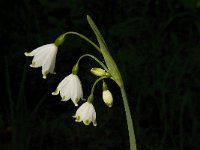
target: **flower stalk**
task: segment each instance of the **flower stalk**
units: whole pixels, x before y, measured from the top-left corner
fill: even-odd
[[[102,68],[103,66],[103,70],[104,68],[107,72],[108,70],[108,68],[97,58],[93,55],[89,54],[85,54],[83,55],[78,59],[77,63],[78,65],[82,58],[83,59],[85,57],[89,57],[96,61]]]
[[[90,17],[91,16],[87,16],[87,18],[88,22],[95,34],[97,38],[98,42],[100,46],[100,49],[105,61],[108,68],[109,72],[111,75],[113,80],[117,83],[120,88],[123,100],[123,102],[125,110],[127,122],[129,133],[130,146],[130,150],[137,150],[135,136],[134,130],[133,123],[130,110],[128,103],[128,101],[125,90],[122,78],[117,66],[114,60],[110,54],[107,46],[105,42],[103,37],[99,31],[97,27],[93,21]]]
[[[66,36],[72,34],[72,35],[76,35],[83,39],[92,45],[97,51],[101,52],[98,46],[88,38],[84,35],[73,31],[68,31],[70,32],[67,32],[61,35],[56,39],[54,43],[57,45],[61,45],[64,41]]]
[[[91,90],[91,94],[93,95],[96,84],[100,81],[106,78],[109,78],[107,76],[103,76],[99,78],[95,81]]]
[[[126,118],[128,127],[129,135],[130,146],[130,150],[137,150],[135,136],[133,124],[133,121],[131,115],[130,109],[128,103],[128,101],[125,89],[126,88],[122,87],[120,88],[123,100],[123,102],[125,110]]]

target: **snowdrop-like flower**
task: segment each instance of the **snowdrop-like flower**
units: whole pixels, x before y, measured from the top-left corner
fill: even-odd
[[[55,44],[51,43],[53,44],[50,44],[44,45],[35,49],[31,52],[24,52],[25,56],[33,56],[32,64],[30,66],[34,68],[42,67],[42,70],[43,78],[46,79],[46,75],[49,73],[55,74],[54,70],[55,66],[56,56],[58,48]]]
[[[53,95],[58,95],[60,91],[61,98],[62,96],[62,101],[68,101],[71,97],[71,99],[75,105],[76,106],[78,106],[78,104],[77,104],[80,98],[83,99],[83,94],[81,82],[77,75],[73,74],[70,74],[61,81],[57,88],[52,94]]]
[[[102,94],[103,100],[108,107],[112,107],[113,102],[113,98],[111,92],[108,90],[104,90]]]
[[[77,119],[74,121],[79,122],[84,121],[82,122],[86,125],[89,125],[92,121],[94,126],[98,125],[97,124],[96,119],[96,113],[93,105],[91,104],[93,103],[87,102],[86,102],[80,106],[76,112],[76,113],[73,117]]]

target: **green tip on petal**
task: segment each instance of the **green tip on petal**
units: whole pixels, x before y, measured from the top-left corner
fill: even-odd
[[[93,126],[97,126],[96,118],[93,122]]]
[[[90,125],[88,124],[90,123],[88,119],[84,121],[85,126],[86,125]]]
[[[36,62],[34,61],[33,60],[31,65],[29,66],[34,67],[35,67]]]
[[[43,74],[43,78],[46,79],[47,74],[49,73],[47,69]]]
[[[81,118],[80,116],[76,116],[76,120],[74,121],[79,122]]]
[[[63,96],[62,99],[62,101],[65,100],[66,96]]]
[[[57,88],[53,93],[52,91],[52,95],[57,95],[59,93]]]
[[[107,103],[105,104],[109,107],[112,107],[112,103]]]
[[[76,107],[77,106],[78,106],[79,99],[77,98],[76,98],[74,103]]]

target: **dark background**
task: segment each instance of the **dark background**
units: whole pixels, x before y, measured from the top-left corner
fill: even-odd
[[[24,51],[30,51],[42,45],[53,42],[59,35],[67,31],[78,31],[96,42],[95,37],[86,20],[86,14],[90,15],[98,26],[106,41],[112,55],[115,60],[122,74],[129,99],[129,103],[133,118],[138,150],[200,150],[200,108],[199,95],[200,73],[200,0],[194,0],[107,0],[20,0],[14,1],[0,0],[0,7],[0,48],[1,74],[0,83],[1,87],[0,94],[0,150],[94,150],[114,150],[118,149],[129,150],[129,144],[128,132],[122,100],[119,89],[115,83],[108,81],[108,86],[114,97],[114,103],[112,108],[106,107],[101,98],[101,84],[96,88],[94,104],[97,114],[98,127],[86,126],[82,123],[76,123],[72,117],[77,109],[71,102],[61,102],[60,97],[51,95],[60,81],[71,72],[71,68],[82,54],[90,53],[102,58],[94,48],[80,38],[73,36],[68,36],[58,52],[56,66],[57,75],[49,75],[45,81],[42,77],[41,68],[35,69],[28,67],[32,59],[24,56]],[[99,66],[90,59],[84,59],[81,63],[79,74],[84,88],[84,96],[86,99],[96,78],[88,71],[93,67]]]

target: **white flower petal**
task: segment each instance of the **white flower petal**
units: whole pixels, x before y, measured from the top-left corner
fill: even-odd
[[[92,119],[93,107],[92,106],[94,105],[90,105],[88,109],[88,114],[84,119],[84,123],[85,125],[89,125],[91,123]]]
[[[60,83],[57,88],[59,90],[61,90],[63,87],[64,86],[68,84],[71,80],[72,74],[70,74],[70,75],[64,78]]]
[[[81,82],[79,78],[77,78],[77,88],[78,86],[77,90],[78,88],[78,93],[79,97],[77,98],[82,99],[83,99],[83,92]]]
[[[75,115],[76,119],[76,121],[80,122],[83,121],[83,120],[87,114],[87,110],[88,106],[87,103],[85,103],[81,105],[77,111]],[[78,118],[80,119],[77,119]]]
[[[66,101],[70,99],[70,95],[68,94],[69,92],[67,91],[70,91],[70,87],[69,89],[67,84],[66,86],[65,84],[64,89],[63,87],[60,91],[60,95],[62,99],[62,101]]]
[[[51,66],[50,64],[49,72],[53,74],[55,74],[54,68],[55,69],[56,58],[56,54],[55,53],[52,57]]]
[[[55,62],[56,58],[57,50],[53,49],[50,50],[49,48],[49,50],[52,52],[49,52],[47,57],[45,57],[49,59],[44,60],[43,64],[41,65],[43,65],[42,69],[43,71],[48,70],[49,70],[50,73],[54,73]]]
[[[96,117],[96,112],[94,108],[93,107],[92,117],[92,121],[94,126],[97,126]]]
[[[87,115],[88,110],[88,106],[86,102],[85,105],[84,104],[82,108],[80,108],[80,110],[77,114],[77,116],[80,116],[80,121],[84,121],[84,120]]]
[[[52,44],[47,44],[42,46],[41,46],[37,48],[30,52],[25,52],[24,54],[27,56],[35,56],[37,54],[43,53],[42,52],[47,50],[48,48],[49,50],[49,46]]]
[[[46,54],[47,53],[43,52],[39,55],[35,55],[32,61],[33,62],[35,63],[34,66],[31,67],[41,67],[43,63],[44,59],[46,59]]]
[[[47,56],[43,59],[42,64],[42,73],[44,73],[47,69],[49,71],[51,63],[52,60],[50,56],[52,54],[49,53],[45,55]]]
[[[67,86],[66,84],[66,88],[65,86],[62,90],[65,96],[65,99],[66,101],[70,99],[71,97],[70,93],[71,89],[70,84],[72,83],[69,82]]]
[[[87,105],[88,103],[87,107],[87,111],[86,111],[84,116],[82,118],[83,122],[85,123],[86,120],[90,121],[89,120],[91,114],[90,113],[90,104],[88,102]]]
[[[70,85],[71,90],[70,93],[72,101],[74,102],[76,98],[77,94],[76,84],[74,76],[73,77],[71,81],[71,87]]]

